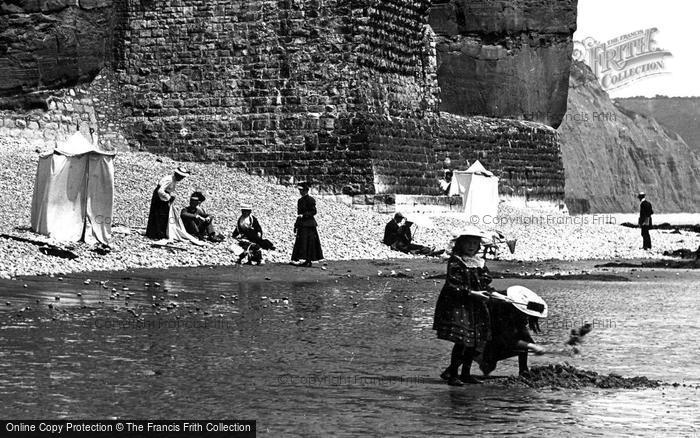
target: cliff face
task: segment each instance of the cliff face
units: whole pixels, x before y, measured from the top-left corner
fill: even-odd
[[[112,56],[113,0],[3,0],[0,5],[0,97],[38,90],[49,89],[91,81]]]
[[[447,0],[435,1],[430,13],[430,23],[437,35],[438,78],[441,89],[441,109],[451,113],[465,115],[480,115],[531,120],[558,127],[566,111],[570,62],[573,47],[572,36],[576,28],[577,0],[536,0],[496,1]]]
[[[636,98],[615,99],[616,105],[631,111],[653,118],[666,127],[679,134],[686,142],[690,146],[696,149],[700,150],[700,97],[665,97],[661,96],[653,98],[635,97]]]
[[[439,194],[436,178],[448,156],[456,167],[478,159],[499,175],[512,194],[557,200],[563,198],[563,172],[556,131],[538,123],[462,116],[466,114],[533,119],[556,125],[564,106],[567,88],[557,85],[561,75],[568,76],[571,37],[575,24],[575,1],[529,0],[448,3],[461,12],[449,19],[461,26],[454,38],[478,39],[478,50],[472,70],[438,69],[438,39],[429,24],[448,4],[426,0],[114,0],[5,1],[2,34],[8,50],[0,54],[0,63],[15,70],[3,87],[7,94],[85,83],[74,90],[55,90],[60,99],[40,97],[46,106],[28,114],[11,113],[0,99],[1,129],[38,131],[47,139],[60,138],[86,122],[103,136],[116,126],[133,146],[182,160],[219,161],[283,181],[310,179],[321,189],[333,192]],[[440,92],[440,84],[457,74],[466,77],[465,90],[474,91],[473,108],[451,115],[441,111],[466,98],[448,87]],[[51,35],[72,31],[70,42],[47,47]],[[91,78],[101,66],[105,67],[96,87]],[[40,67],[55,60],[50,75]],[[538,117],[524,117],[525,112],[537,113]],[[51,25],[34,25],[42,19]],[[75,65],[72,70],[54,66]]]
[[[645,190],[656,212],[680,212],[697,211],[700,207],[700,153],[686,144],[679,136],[666,129],[653,119],[615,106],[607,94],[600,87],[592,71],[584,64],[576,62],[572,67],[567,113],[559,130],[562,137],[562,155],[565,167],[567,204],[572,211],[589,209],[593,212],[638,212],[637,192]]]

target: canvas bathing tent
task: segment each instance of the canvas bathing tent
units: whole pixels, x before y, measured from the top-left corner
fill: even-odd
[[[483,165],[478,160],[470,167],[465,171],[454,171],[450,189],[450,196],[455,195],[463,195],[463,209],[464,213],[470,216],[478,216],[482,221],[491,220],[497,217],[499,201],[498,183],[499,179],[491,172],[485,169]],[[490,219],[483,219],[486,215]]]
[[[90,244],[100,242],[107,245],[111,235],[111,225],[113,208],[114,178],[113,160],[115,153],[101,151],[80,133],[76,132],[65,142],[55,148],[53,152],[40,156],[37,171],[31,208],[31,227],[33,231],[61,241],[84,241]]]

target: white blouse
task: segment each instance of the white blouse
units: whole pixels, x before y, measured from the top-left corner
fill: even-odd
[[[159,181],[159,185],[158,194],[160,199],[165,202],[170,201],[171,197],[170,194],[175,192],[177,186],[177,182],[175,179],[173,174],[164,177]]]

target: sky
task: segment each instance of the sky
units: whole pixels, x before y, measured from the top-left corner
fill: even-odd
[[[642,29],[658,28],[655,38],[658,47],[671,52],[673,56],[665,58],[665,69],[667,73],[641,79],[624,87],[608,91],[611,97],[647,96],[652,97],[656,95],[679,96],[700,96],[700,66],[699,33],[700,2],[692,0],[578,0],[578,29],[574,37],[577,42],[589,37],[601,42]]]

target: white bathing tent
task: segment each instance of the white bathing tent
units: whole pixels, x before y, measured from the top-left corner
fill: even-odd
[[[465,171],[454,171],[450,189],[450,195],[463,195],[463,209],[464,213],[470,216],[478,216],[483,222],[486,215],[494,219],[498,213],[499,198],[498,185],[499,178],[489,171],[477,160],[471,167]]]
[[[31,209],[31,226],[32,230],[60,241],[84,241],[90,244],[97,242],[107,244],[111,236],[111,227],[114,192],[114,173],[113,160],[115,153],[98,150],[96,146],[78,131],[66,141],[47,154],[40,156],[36,176]]]

